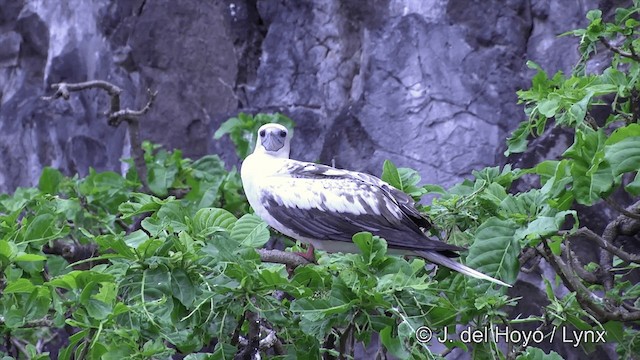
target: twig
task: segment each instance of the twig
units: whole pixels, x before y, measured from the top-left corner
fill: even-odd
[[[600,37],[600,41],[605,45],[605,47],[617,54],[623,57],[629,58],[640,62],[640,57],[636,56],[638,55],[632,53],[626,52],[615,46],[614,46],[607,40],[603,37]]]
[[[567,258],[571,267],[576,274],[583,280],[590,283],[597,284],[602,284],[601,279],[597,275],[585,270],[583,266],[579,261],[571,249],[570,244],[569,240],[565,249],[567,254]]]
[[[148,89],[149,99],[146,105],[141,110],[121,109],[120,95],[123,90],[117,86],[105,81],[99,80],[94,80],[80,83],[58,83],[50,85],[55,91],[54,95],[41,97],[42,99],[50,101],[60,98],[67,100],[70,98],[70,93],[93,88],[101,89],[107,92],[111,99],[109,112],[107,113],[109,126],[116,127],[123,121],[127,121],[129,141],[132,150],[134,163],[139,177],[142,184],[142,192],[148,192],[147,175],[146,164],[144,160],[144,153],[141,146],[139,123],[139,118],[147,113],[153,105],[157,94]]]
[[[276,250],[258,249],[257,251],[260,257],[262,262],[279,263],[284,264],[289,266],[293,268],[304,265],[311,264],[308,260],[301,256],[295,253]]]
[[[628,217],[636,220],[640,220],[640,214],[634,213],[626,209],[610,198],[604,198],[605,202],[612,207],[617,211],[624,215]]]
[[[11,338],[11,343],[22,353],[27,357],[28,357],[28,352],[25,346],[16,338]]]
[[[520,267],[521,267],[521,271],[527,273],[531,273],[538,265],[540,261],[540,257],[535,248],[527,247],[522,253],[519,257]],[[534,263],[529,267],[524,267],[531,259],[535,259]]]
[[[576,293],[576,297],[582,308],[588,311],[600,322],[605,322],[610,320],[623,321],[636,321],[640,320],[640,311],[634,312],[629,312],[619,307],[615,307],[611,310],[606,309],[595,302],[592,297],[593,295],[582,283],[578,277],[573,274],[570,267],[566,264],[562,258],[553,254],[544,238],[542,241],[543,246],[541,254],[549,263],[553,267],[555,272],[560,276],[568,290]]]
[[[577,230],[576,232],[569,235],[571,239],[583,237],[594,242],[603,249],[614,254],[624,261],[632,263],[640,263],[640,256],[628,253],[606,241],[604,238],[596,234],[588,228],[583,227]]]
[[[57,91],[51,96],[45,96],[41,98],[48,101],[60,98],[61,97],[67,101],[70,97],[70,92],[74,92],[92,88],[98,88],[106,91],[113,98],[118,97],[122,91],[122,89],[108,82],[100,80],[94,80],[80,83],[56,83],[51,85],[51,88]],[[118,109],[119,107],[119,99],[118,101]]]

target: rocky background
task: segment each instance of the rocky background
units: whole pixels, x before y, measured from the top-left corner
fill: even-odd
[[[193,159],[208,153],[219,153],[230,166],[239,162],[228,139],[213,141],[212,134],[223,121],[239,112],[283,112],[298,123],[292,157],[308,161],[335,162],[336,166],[380,174],[383,159],[420,170],[425,182],[450,186],[477,168],[504,163],[505,138],[525,116],[514,92],[528,86],[532,71],[526,67],[526,60],[534,60],[549,72],[568,71],[577,60],[576,39],[557,35],[586,24],[585,13],[596,7],[609,14],[619,2],[611,0],[350,0],[286,1],[257,0],[234,1],[168,0],[0,0],[0,192],[11,192],[18,186],[34,186],[44,165],[56,167],[69,175],[85,175],[89,169],[122,171],[121,158],[130,156],[125,126],[110,128],[104,116],[109,98],[97,89],[73,94],[70,101],[44,101],[40,97],[51,94],[50,84],[98,79],[108,80],[124,89],[123,106],[140,109],[147,101],[147,87],[158,91],[157,103],[142,121],[142,137],[182,151]],[[561,132],[552,132],[548,138],[533,143],[532,152],[517,161],[527,162],[555,155],[554,145],[570,139]],[[537,290],[535,281],[522,284],[521,291]]]

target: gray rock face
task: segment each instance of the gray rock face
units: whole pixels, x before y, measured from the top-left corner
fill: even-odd
[[[576,60],[575,40],[555,36],[584,23],[584,14],[599,2],[503,1],[470,2],[458,0],[416,1],[249,1],[183,2],[135,0],[63,1],[1,1],[0,20],[0,146],[5,160],[1,166],[0,190],[11,191],[17,186],[34,184],[43,166],[55,166],[70,174],[86,174],[88,167],[121,171],[120,159],[129,153],[124,129],[107,127],[103,114],[109,99],[97,90],[73,95],[70,101],[47,102],[40,99],[56,81],[109,80],[124,89],[123,106],[139,108],[147,102],[146,88],[159,91],[157,102],[142,124],[142,137],[181,150],[193,158],[214,151],[231,163],[238,163],[228,141],[211,142],[211,134],[222,121],[240,111],[282,111],[299,123],[293,154],[297,158],[380,174],[383,159],[419,169],[425,182],[453,185],[473,169],[500,163],[505,136],[524,116],[516,101],[515,90],[526,86],[530,73],[523,64],[530,58],[549,70],[566,69]]]

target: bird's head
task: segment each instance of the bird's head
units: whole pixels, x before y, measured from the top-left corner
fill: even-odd
[[[289,130],[285,127],[279,124],[273,123],[269,123],[260,127],[257,134],[257,141],[254,153],[262,153],[281,158],[289,158],[290,150],[290,142],[291,138]]]

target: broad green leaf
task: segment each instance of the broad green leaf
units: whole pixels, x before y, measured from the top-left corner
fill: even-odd
[[[605,151],[605,157],[610,164],[614,175],[617,176],[627,172],[632,172],[640,170],[640,136],[633,136],[622,139],[618,142],[606,146]]]
[[[45,214],[38,215],[30,221],[24,234],[23,241],[27,243],[34,243],[34,245],[39,245],[56,238],[61,235],[63,230],[57,227],[55,215],[45,213]]]
[[[24,278],[21,278],[15,281],[9,282],[3,292],[3,293],[7,294],[16,293],[31,293],[36,288],[29,280]]]
[[[44,193],[51,194],[57,194],[58,190],[60,184],[64,178],[62,174],[59,170],[49,167],[45,167],[43,170],[39,180],[38,188]]]
[[[312,321],[312,322],[321,320],[328,316],[346,313],[351,307],[351,303],[344,303],[337,305],[332,305],[328,300],[322,299],[315,299],[303,298],[295,301],[292,305],[291,310],[298,313],[308,321]]]
[[[543,115],[548,118],[555,116],[555,114],[559,106],[558,101],[558,99],[553,98],[551,99],[546,99],[542,101],[538,104],[538,111]]]
[[[157,218],[161,221],[162,225],[169,227],[175,232],[183,231],[187,231],[188,227],[186,222],[189,217],[188,208],[187,210],[186,205],[177,200],[173,200],[163,204],[156,214]]]
[[[508,147],[504,154],[506,156],[517,153],[521,153],[526,151],[528,143],[528,137],[531,133],[532,130],[530,121],[524,121],[520,123],[517,129],[512,132],[511,136],[507,139],[507,143]]]
[[[151,195],[140,193],[133,193],[129,196],[133,199],[119,205],[118,209],[122,214],[122,218],[125,219],[129,218],[133,216],[149,212],[156,212],[161,206],[172,198],[163,200]]]
[[[12,260],[17,262],[20,261],[28,262],[43,261],[47,260],[47,257],[42,255],[34,254],[23,253],[17,256]]]
[[[167,167],[163,164],[153,164],[148,167],[148,186],[151,191],[156,195],[163,197],[168,194],[168,189],[172,187],[178,173],[178,169],[171,167]]]
[[[392,186],[398,189],[402,190],[403,186],[401,178],[397,168],[391,161],[385,160],[383,164],[383,170],[381,178],[384,181],[388,183]]]
[[[545,238],[558,232],[562,227],[565,222],[566,215],[571,215],[575,218],[577,218],[577,214],[572,210],[558,212],[558,213],[553,216],[539,216],[528,224],[526,228],[521,228],[516,231],[515,236],[518,240],[524,239],[537,241],[533,245],[537,244],[541,238]]]
[[[498,278],[508,283],[514,283],[518,274],[520,266],[518,258],[520,250],[520,246],[514,235],[518,226],[511,220],[503,220],[493,217],[484,222],[477,230],[474,242],[469,248],[466,265],[490,276]]]
[[[113,235],[103,235],[95,237],[95,240],[104,253],[104,250],[111,249],[115,251],[118,254],[128,259],[132,260],[136,259],[136,255],[134,251],[132,251],[131,246],[128,242],[130,242],[134,239],[129,238],[127,242],[123,239],[121,235],[117,236]]]
[[[18,251],[16,244],[12,242],[8,242],[4,240],[0,240],[0,256],[4,256],[7,260],[11,259],[17,255]]]
[[[409,358],[409,354],[404,348],[403,343],[400,338],[393,336],[393,327],[385,327],[379,332],[381,342],[389,352],[393,355],[398,358],[403,359]]]
[[[112,306],[102,301],[95,299],[89,299],[85,307],[89,316],[97,320],[102,320],[108,317],[112,312]]]
[[[589,130],[581,131],[577,130],[574,144],[562,155],[573,160],[570,164],[571,168],[571,175],[573,178],[573,191],[576,201],[582,204],[590,205],[600,200],[602,195],[608,193],[612,190],[614,179],[609,159],[606,158],[604,146],[606,138],[602,130],[595,131]]]
[[[142,230],[137,230],[129,234],[124,237],[124,241],[126,245],[134,249],[138,249],[138,247],[149,239],[149,236]]]
[[[607,342],[614,343],[622,344],[624,340],[624,327],[622,323],[618,321],[609,321],[605,323],[604,322],[603,326],[606,331],[605,337]]]
[[[239,118],[235,117],[234,117],[227,120],[221,124],[219,128],[215,131],[214,135],[214,139],[219,139],[226,134],[231,132],[232,130],[236,128],[242,124],[242,122]]]
[[[203,208],[198,210],[193,218],[193,228],[194,234],[199,234],[203,236],[209,235],[217,231],[225,230],[229,231],[233,228],[237,221],[236,217],[226,210],[218,208]]]
[[[173,295],[176,298],[184,305],[188,308],[192,306],[196,295],[196,288],[188,275],[183,269],[174,269],[171,273],[171,284]]]
[[[231,238],[240,243],[246,246],[255,248],[262,247],[268,240],[269,242],[270,234],[267,224],[257,216],[252,214],[246,214],[236,221],[231,231]]]

